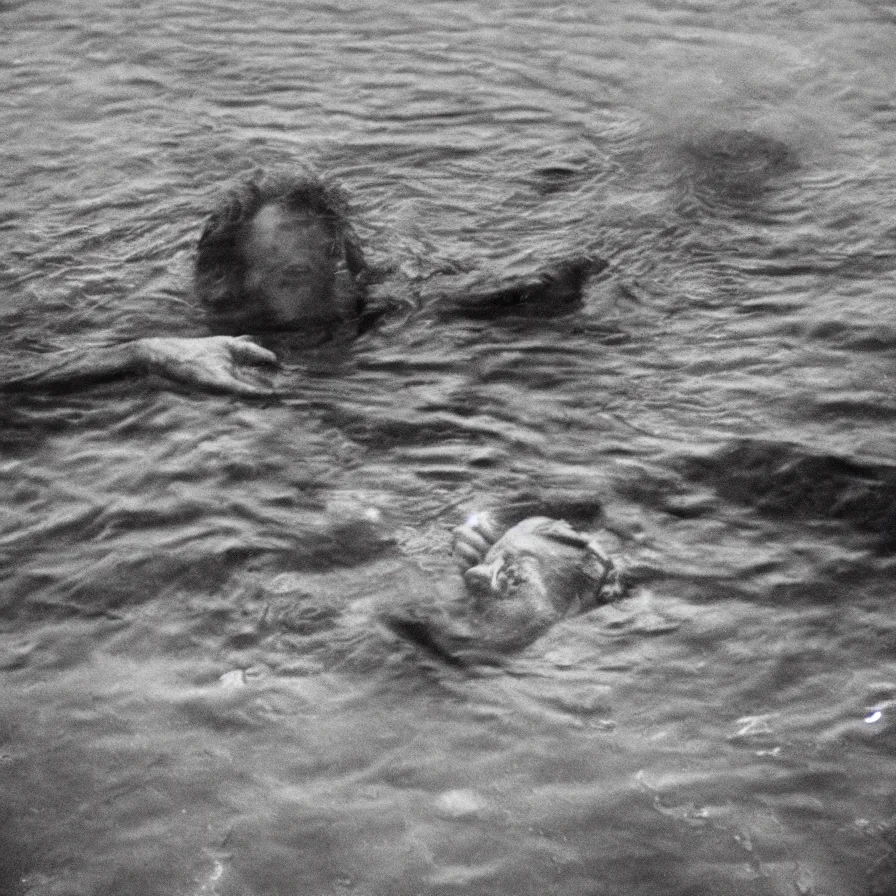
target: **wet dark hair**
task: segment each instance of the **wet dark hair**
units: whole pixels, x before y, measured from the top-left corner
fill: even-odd
[[[313,176],[274,175],[248,181],[234,188],[210,214],[198,243],[194,269],[194,285],[198,299],[208,311],[222,313],[240,310],[251,298],[244,290],[246,264],[240,247],[246,227],[265,205],[276,204],[300,214],[310,214],[316,217],[332,237],[328,255],[334,259],[343,259],[357,289],[359,313],[363,308],[363,289],[367,267],[358,238],[348,219],[348,205],[342,190],[337,186]]]

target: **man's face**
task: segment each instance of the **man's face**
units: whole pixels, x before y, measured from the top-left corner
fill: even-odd
[[[259,303],[260,307],[249,309],[249,315],[268,325],[286,329],[298,329],[307,324],[324,323],[342,317],[342,310],[334,300],[334,283],[338,258],[331,255],[332,236],[313,214],[287,209],[278,204],[268,204],[261,208],[244,232],[241,249],[245,263],[244,291],[251,300]]]

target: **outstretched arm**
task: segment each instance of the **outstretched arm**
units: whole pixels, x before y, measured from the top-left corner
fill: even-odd
[[[71,350],[52,355],[39,369],[0,382],[0,391],[33,391],[74,388],[124,376],[154,374],[199,388],[248,396],[265,396],[273,393],[270,383],[257,371],[260,366],[275,366],[277,356],[245,337],[216,336],[193,338],[162,337],[141,339],[119,345],[85,350]]]
[[[583,253],[555,260],[519,274],[506,275],[500,271],[478,270],[439,278],[421,288],[422,300],[427,304],[434,300],[443,311],[467,317],[487,317],[516,312],[541,314],[552,313],[572,307],[581,300],[584,286],[589,278],[597,275],[607,268],[607,262],[591,254]]]
[[[138,341],[138,355],[145,370],[164,376],[173,380],[211,390],[247,396],[270,396],[274,391],[268,379],[259,372],[260,367],[276,367],[278,362],[274,353],[258,345],[248,336],[217,336],[196,338],[149,338]]]

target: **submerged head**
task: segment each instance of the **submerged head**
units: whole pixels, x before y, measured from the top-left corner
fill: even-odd
[[[455,551],[464,564],[475,556],[477,561],[464,572],[465,595],[445,605],[391,608],[384,621],[398,635],[454,664],[481,661],[529,645],[558,620],[619,596],[622,584],[613,563],[593,540],[562,521],[543,517],[529,517],[497,537],[493,519],[473,516],[456,533]]]
[[[508,530],[488,550],[479,562],[464,573],[465,586],[481,609],[499,602],[520,601],[544,605],[547,611],[562,615],[572,610],[581,609],[591,603],[612,568],[612,563],[593,541],[564,522],[544,517],[530,517]]]
[[[232,191],[208,219],[198,245],[195,267],[196,292],[217,330],[299,330],[308,327],[331,326],[357,318],[363,308],[363,277],[366,267],[357,237],[347,218],[345,202],[339,190],[314,178],[276,178],[249,182]]]

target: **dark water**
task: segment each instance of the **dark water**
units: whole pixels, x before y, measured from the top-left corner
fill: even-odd
[[[344,348],[283,349],[285,400],[260,404],[170,390],[145,380],[3,405],[0,627],[0,893],[20,896],[318,894],[663,894],[836,896],[896,893],[896,623],[893,612],[896,533],[896,15],[888,2],[430,2],[34,2],[2,2],[2,312],[6,369],[35,353],[157,334],[203,334],[188,288],[192,248],[205,212],[225,184],[261,168],[313,165],[343,181],[374,262],[395,265],[416,284],[420,307]],[[475,674],[437,665],[391,637],[375,620],[375,606],[454,588],[449,530],[471,510],[514,505],[610,529],[639,582],[627,599],[562,624],[504,665]],[[581,305],[556,314],[465,315],[428,299],[475,278],[497,282],[583,252],[611,263],[587,284]]]

